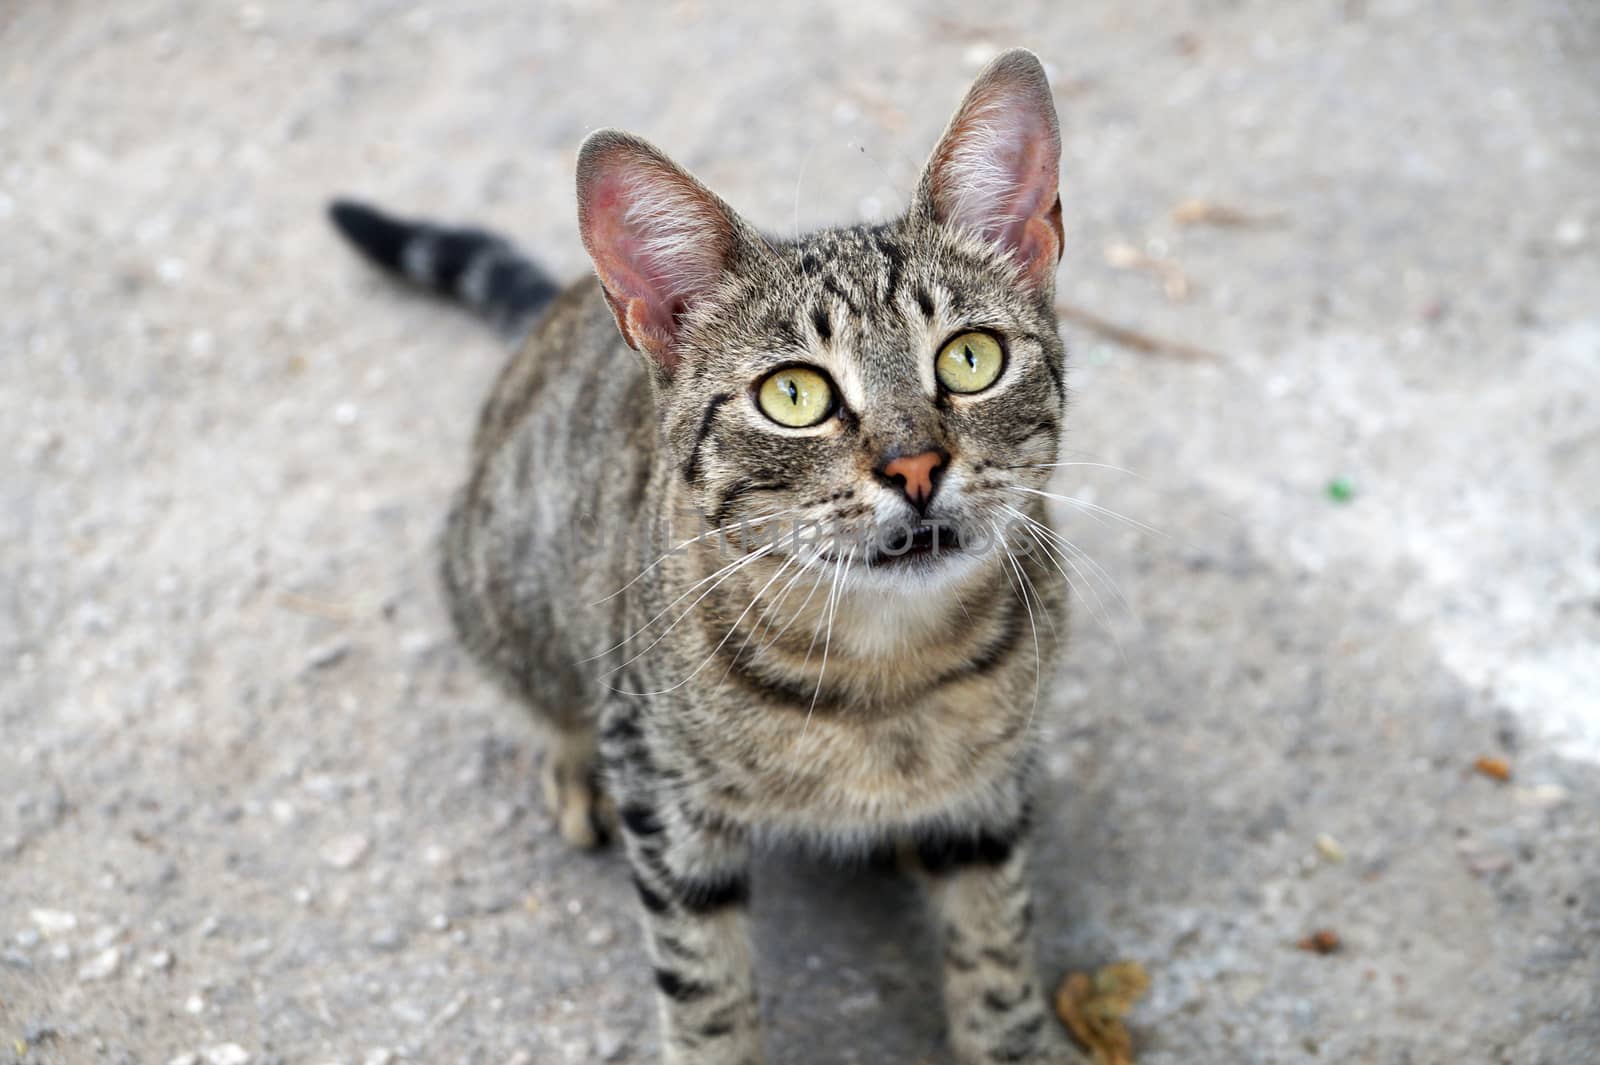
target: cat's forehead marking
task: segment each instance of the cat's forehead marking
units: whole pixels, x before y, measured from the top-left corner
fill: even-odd
[[[914,246],[899,226],[885,225],[826,230],[783,248],[781,292],[774,291],[773,315],[787,320],[773,330],[778,336],[795,330],[807,337],[819,361],[835,375],[848,403],[863,405],[871,394],[905,385],[908,374],[920,381],[927,320],[933,313],[933,300],[918,276]],[[931,375],[922,388],[932,391]]]

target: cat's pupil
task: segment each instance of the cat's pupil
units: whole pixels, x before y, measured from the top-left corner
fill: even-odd
[[[787,386],[787,391],[792,403],[798,405],[798,388],[792,379],[786,382]]]
[[[975,372],[977,359],[970,345],[964,345],[963,353],[970,370]]]

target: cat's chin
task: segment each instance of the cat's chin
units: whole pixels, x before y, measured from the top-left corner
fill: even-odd
[[[983,563],[986,553],[942,542],[937,547],[918,545],[898,553],[890,552],[875,556],[869,561],[852,565],[849,570],[850,583],[858,590],[870,592],[924,595],[966,581]]]
[[[963,553],[961,538],[955,526],[921,525],[894,546],[880,546],[870,555],[866,563],[866,568],[884,570],[931,568]]]

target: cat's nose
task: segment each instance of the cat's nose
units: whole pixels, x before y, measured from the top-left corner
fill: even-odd
[[[895,456],[881,466],[877,472],[884,479],[897,486],[911,504],[921,513],[925,513],[936,490],[942,469],[949,457],[941,450],[931,449],[916,454]]]

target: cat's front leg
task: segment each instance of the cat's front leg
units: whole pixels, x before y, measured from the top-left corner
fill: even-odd
[[[654,969],[662,1027],[663,1060],[670,1065],[759,1065],[761,1058],[758,1003],[746,912],[749,878],[748,846],[744,833],[677,799],[653,791],[633,773],[628,787],[618,798],[620,818],[636,887],[642,903],[646,935]]]
[[[1026,878],[1023,840],[1024,818],[1002,827],[943,831],[919,839],[917,858],[941,932],[947,1019],[951,1044],[961,1065],[1081,1065],[1085,1059],[1069,1044],[1050,1012],[1038,983],[1032,939],[1032,901]]]

